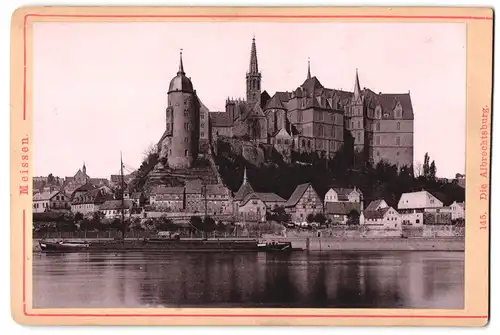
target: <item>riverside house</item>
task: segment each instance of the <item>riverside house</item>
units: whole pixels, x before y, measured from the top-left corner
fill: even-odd
[[[361,191],[355,187],[353,188],[330,188],[325,195],[324,201],[325,205],[330,202],[335,203],[341,202],[358,203],[361,210],[363,209],[363,195]]]
[[[59,191],[55,191],[51,192],[46,192],[38,193],[33,196],[33,212],[36,213],[55,211],[61,211],[70,210],[69,199],[63,192]]]
[[[403,193],[398,203],[398,211],[401,215],[403,225],[422,226],[424,223],[424,213],[439,213],[442,208],[443,210],[443,203],[432,194],[424,190],[421,191],[408,193]]]
[[[304,222],[309,214],[315,214],[323,212],[323,202],[316,191],[314,189],[311,183],[306,183],[297,186],[295,190],[285,204],[286,211],[291,215],[293,222]]]
[[[373,228],[388,229],[401,229],[402,225],[402,216],[396,210],[389,206],[387,204],[384,200],[377,200],[371,202],[369,206],[361,213],[360,218],[360,225],[365,225]]]
[[[77,214],[75,213],[80,213],[86,215],[94,213],[99,211],[101,205],[107,200],[113,199],[113,196],[98,188],[97,188],[84,193],[79,192],[73,197],[73,201],[71,203],[71,212]]]
[[[248,195],[243,199],[239,205],[239,210],[238,215],[242,220],[247,221],[253,221],[266,222],[266,211],[271,210],[276,206],[284,206],[287,201],[274,193],[259,193],[255,192]]]
[[[120,218],[122,214],[122,200],[108,200],[102,204],[99,210],[101,212],[105,215],[105,218],[109,219]],[[123,211],[125,216],[128,217],[131,215],[132,210],[134,207],[134,202],[129,199],[127,200],[123,200]]]
[[[184,187],[172,187],[158,186],[153,189],[150,195],[150,205],[158,210],[162,211],[175,212],[180,212],[184,210],[185,206],[185,191]]]

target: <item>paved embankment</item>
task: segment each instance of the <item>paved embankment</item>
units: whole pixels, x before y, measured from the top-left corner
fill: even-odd
[[[406,251],[465,251],[465,242],[464,238],[372,238],[364,238],[352,239],[329,237],[320,238],[316,237],[311,237],[307,238],[303,237],[285,237],[278,236],[274,237],[266,237],[265,241],[291,241],[293,247],[311,251]],[[38,239],[33,239],[33,251],[39,251]],[[88,241],[98,241],[111,240],[113,239],[88,239]]]

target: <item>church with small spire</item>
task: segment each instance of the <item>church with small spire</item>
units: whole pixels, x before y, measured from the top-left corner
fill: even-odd
[[[210,129],[212,141],[219,136],[244,139],[257,143],[265,143],[273,145],[276,150],[286,156],[293,151],[301,153],[308,152],[316,152],[320,157],[332,158],[344,146],[349,145],[365,159],[377,164],[380,160],[401,167],[406,166],[413,167],[413,145],[414,117],[410,93],[377,93],[365,87],[361,88],[358,69],[355,72],[352,92],[324,87],[316,76],[312,75],[310,59],[308,60],[306,77],[303,83],[291,91],[279,91],[270,96],[262,87],[262,77],[258,64],[256,41],[254,36],[251,43],[249,68],[246,74],[246,99],[226,98],[225,112],[210,112]]]

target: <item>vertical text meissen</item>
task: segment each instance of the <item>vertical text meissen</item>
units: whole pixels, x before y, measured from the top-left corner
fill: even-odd
[[[26,136],[21,139],[21,165],[20,172],[21,182],[19,186],[19,195],[29,195],[28,189],[29,175],[29,162],[28,164],[29,158],[29,138],[30,137]]]

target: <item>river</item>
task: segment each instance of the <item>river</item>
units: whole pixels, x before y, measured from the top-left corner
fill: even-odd
[[[263,253],[206,253],[140,252],[101,253],[69,253],[65,254],[33,253],[33,308],[129,308],[152,307],[266,307],[289,308],[428,308],[461,309],[464,303],[464,252],[298,252],[289,254]]]

